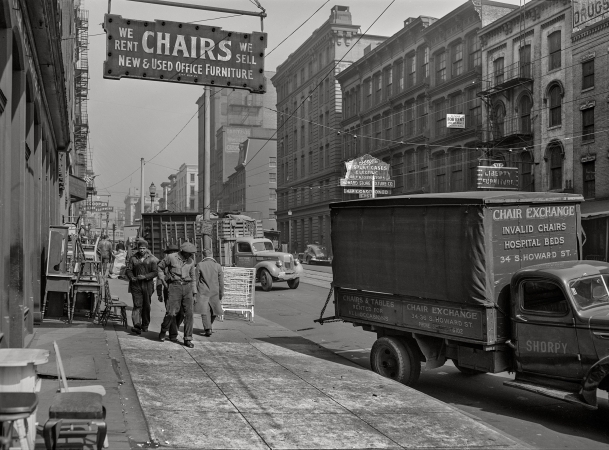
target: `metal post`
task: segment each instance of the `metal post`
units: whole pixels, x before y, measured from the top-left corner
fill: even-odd
[[[145,162],[144,158],[141,158],[141,176],[140,197],[140,219],[142,219],[145,208],[145,202],[144,204],[145,199],[144,194],[144,168]]]
[[[211,199],[210,192],[211,186],[210,173],[210,156],[211,152],[210,147],[211,143],[210,136],[210,99],[211,89],[205,86],[204,91],[204,182],[203,184],[204,190],[203,204],[204,208],[203,213],[206,221],[210,220]],[[203,243],[205,248],[212,248],[211,236],[205,234]]]
[[[376,175],[372,174],[372,198],[375,198],[375,176]]]

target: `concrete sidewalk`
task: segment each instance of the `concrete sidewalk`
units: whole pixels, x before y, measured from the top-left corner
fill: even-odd
[[[252,323],[235,314],[228,314],[223,322],[215,322],[212,338],[203,337],[200,316],[195,317],[194,350],[168,341],[161,343],[157,338],[165,308],[154,295],[150,331],[140,336],[118,332],[118,339],[153,441],[164,447],[179,449],[251,449],[478,448],[524,448],[523,444],[422,393],[366,370],[278,325],[259,317]],[[111,280],[112,293],[131,305],[125,281]]]

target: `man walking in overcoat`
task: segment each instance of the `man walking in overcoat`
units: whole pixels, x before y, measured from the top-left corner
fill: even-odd
[[[129,286],[133,301],[133,306],[132,317],[133,327],[131,331],[137,334],[148,331],[150,320],[151,297],[154,292],[154,279],[157,275],[157,260],[148,250],[146,240],[139,240],[137,246],[137,252],[130,257],[127,263],[126,274],[129,281]]]
[[[212,333],[212,325],[216,317],[223,314],[223,311],[221,302],[224,290],[223,273],[221,265],[215,261],[211,248],[203,250],[204,259],[197,264],[198,274],[197,286],[198,294],[197,300],[200,304],[202,318],[204,330],[204,335],[209,337]]]

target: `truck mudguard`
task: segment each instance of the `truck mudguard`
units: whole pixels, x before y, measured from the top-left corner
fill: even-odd
[[[609,355],[594,364],[589,370],[584,379],[581,392],[582,396],[587,403],[593,406],[597,406],[597,398],[596,391],[599,385],[609,374]]]

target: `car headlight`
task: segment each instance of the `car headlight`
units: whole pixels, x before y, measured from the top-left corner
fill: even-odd
[[[280,268],[281,268],[283,264],[282,261],[278,260],[275,263],[276,266]]]

